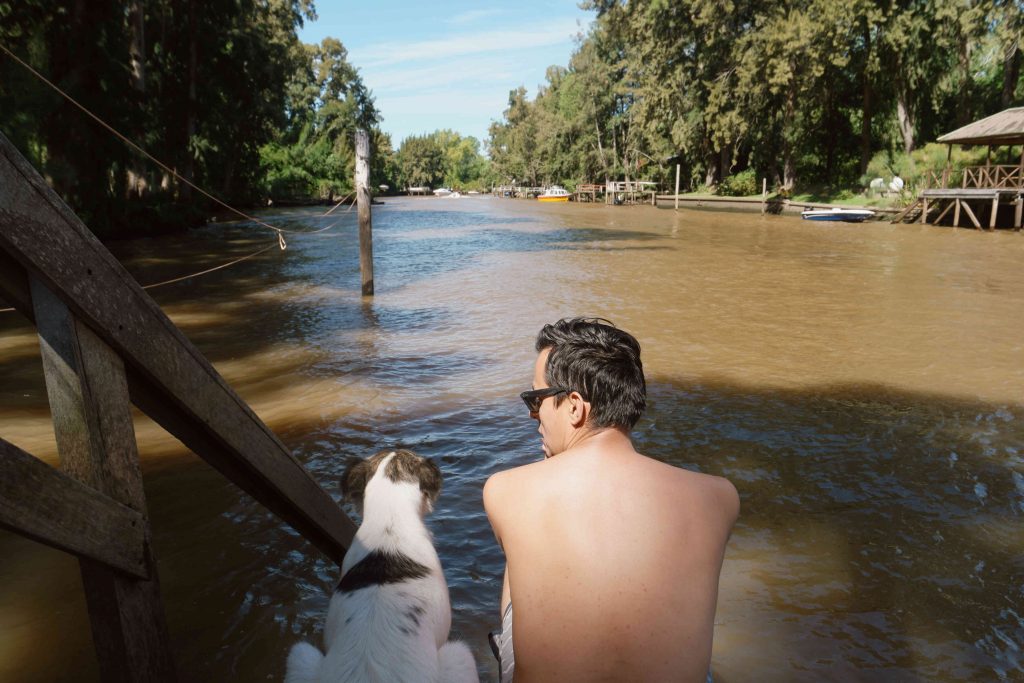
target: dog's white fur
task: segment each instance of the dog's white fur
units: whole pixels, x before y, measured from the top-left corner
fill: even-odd
[[[348,592],[335,592],[331,599],[325,627],[326,655],[304,641],[292,647],[287,663],[286,683],[429,682],[445,683],[478,682],[478,676],[473,656],[464,642],[447,642],[451,621],[448,589],[440,562],[422,517],[432,509],[432,497],[421,490],[419,483],[392,480],[384,474],[388,463],[398,455],[392,451],[384,455],[366,484],[362,500],[362,523],[342,564],[342,577],[372,552],[381,551],[406,557],[429,570],[426,576],[385,583],[376,583]]]

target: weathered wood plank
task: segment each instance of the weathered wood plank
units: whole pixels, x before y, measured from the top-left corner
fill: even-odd
[[[150,385],[149,395],[159,395],[162,407],[150,416],[186,444],[213,443],[218,447],[195,451],[222,472],[247,472],[246,478],[234,482],[272,510],[288,509],[286,520],[327,555],[340,562],[355,533],[355,525],[268,428],[234,392],[207,361],[6,140],[0,134],[0,251],[6,251],[30,274],[39,278],[85,323],[125,360],[134,402],[145,401],[135,396],[140,385]],[[152,401],[138,407],[152,409]]]
[[[139,513],[144,540],[149,536],[143,487],[123,363],[113,350],[74,317],[61,300],[35,277],[30,277],[31,296],[40,342],[41,356],[62,469],[77,480]],[[148,543],[143,542],[142,549],[147,581],[122,575],[95,561],[80,558],[83,586],[102,677],[109,681],[172,681],[176,679],[155,565]]]
[[[941,221],[949,212],[953,208],[954,202],[950,201],[947,205],[935,220],[933,224],[938,225]]]
[[[83,484],[0,438],[0,526],[65,552],[94,560],[138,578],[148,578],[148,569],[144,560],[145,526],[142,515]]]
[[[967,214],[976,229],[981,229],[981,225],[967,201],[962,201],[961,203],[964,210]]]

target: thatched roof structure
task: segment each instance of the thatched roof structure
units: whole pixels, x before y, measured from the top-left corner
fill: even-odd
[[[1024,144],[1024,107],[1017,107],[1008,109],[972,123],[939,137],[937,141],[941,143],[968,145],[1007,145]]]

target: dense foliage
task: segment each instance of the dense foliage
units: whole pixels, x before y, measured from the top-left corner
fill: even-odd
[[[577,183],[636,178],[673,182],[675,160],[681,163],[684,187],[717,186],[732,194],[747,190],[765,176],[774,187],[787,192],[796,186],[849,187],[863,184],[887,163],[871,164],[874,157],[913,174],[915,160],[933,157],[909,154],[922,144],[971,121],[1023,102],[1020,41],[1024,13],[1018,0],[812,0],[754,2],[750,0],[591,0],[584,4],[598,14],[593,28],[582,38],[566,69],[553,66],[532,102],[523,88],[511,92],[503,120],[490,126],[489,150],[497,179],[533,185],[555,182],[571,187]]]
[[[440,130],[427,135],[406,137],[398,151],[396,162],[403,187],[428,187],[436,189],[443,186],[454,189],[485,189],[489,180],[489,164],[481,153],[479,140],[471,136],[464,137],[450,130]]]
[[[391,141],[376,129],[378,117],[370,95],[339,42],[328,38],[319,46],[302,45],[295,32],[304,20],[316,17],[311,0],[93,0],[87,3],[65,0],[0,0],[0,42],[95,114],[192,182],[231,204],[252,203],[274,197],[331,197],[352,188],[352,132],[357,125],[370,128],[380,161],[373,170],[374,182],[387,183]],[[177,227],[206,215],[210,202],[130,148],[7,56],[0,54],[0,129],[29,159],[93,230],[100,234]]]

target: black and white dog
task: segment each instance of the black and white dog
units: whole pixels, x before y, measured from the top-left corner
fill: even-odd
[[[434,463],[407,450],[383,451],[349,466],[343,478],[343,494],[361,510],[362,522],[343,561],[341,579],[331,599],[325,627],[325,654],[304,641],[292,647],[287,663],[286,683],[395,682],[476,683],[478,676],[473,656],[464,642],[447,641],[451,623],[448,587],[431,536],[423,521],[440,492],[442,475]]]

